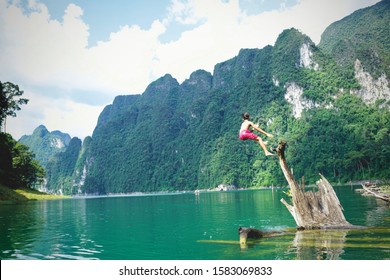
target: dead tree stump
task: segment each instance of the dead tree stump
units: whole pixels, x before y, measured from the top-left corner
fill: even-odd
[[[305,191],[304,187],[300,187],[296,181],[286,162],[285,155],[286,141],[281,141],[275,150],[279,159],[280,166],[291,189],[292,201],[292,205],[288,204],[282,197],[281,201],[287,208],[293,217],[297,225],[298,230],[329,229],[361,229],[367,227],[361,226],[356,226],[349,223],[345,218],[343,212],[343,208],[332,186],[322,174],[320,174],[320,179],[316,184],[319,191]],[[240,245],[246,245],[247,239],[256,239],[275,236],[284,233],[267,232],[251,228],[239,228]]]
[[[315,229],[358,228],[350,224],[345,218],[343,213],[343,209],[335,192],[332,186],[322,174],[320,174],[320,179],[316,184],[319,190],[315,192],[313,191],[304,191],[297,183],[287,165],[284,153],[286,146],[286,141],[281,141],[276,149],[277,154],[281,168],[288,183],[291,189],[292,199],[292,205],[288,204],[282,197],[281,201],[287,208],[293,217],[297,225],[298,229]]]

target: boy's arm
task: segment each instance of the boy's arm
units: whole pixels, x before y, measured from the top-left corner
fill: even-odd
[[[251,121],[251,126],[256,130],[261,133],[262,133],[267,136],[271,138],[273,137],[273,135],[269,133],[266,132],[257,126],[252,122]]]

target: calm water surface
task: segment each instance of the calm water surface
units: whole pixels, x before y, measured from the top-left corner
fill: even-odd
[[[285,259],[390,259],[390,207],[372,197],[365,197],[355,192],[353,187],[334,187],[343,206],[346,218],[352,224],[370,226],[365,230],[335,231],[318,231],[296,232],[294,220],[280,200],[285,195],[282,190],[264,190],[204,193],[197,195],[191,193],[181,194],[86,198],[82,198],[52,201],[40,201],[14,205],[0,205],[0,259],[128,259],[147,260],[172,259],[187,260],[200,259],[205,260],[228,259],[264,259],[268,260]],[[239,226],[270,230],[280,230],[293,229],[282,235],[248,244],[247,248],[240,248],[238,230]]]

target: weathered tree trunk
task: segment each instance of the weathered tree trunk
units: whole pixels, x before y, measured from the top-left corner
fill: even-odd
[[[253,228],[247,228],[249,227],[244,228],[240,227],[238,231],[240,238],[240,242],[241,248],[245,248],[247,243],[247,239],[257,239],[276,236],[281,235],[285,233],[284,231],[268,231],[260,230]]]
[[[382,193],[379,191],[375,191],[374,189],[369,187],[362,184],[363,189],[369,194],[374,196],[378,198],[387,202],[390,202],[390,196],[387,194]]]
[[[366,228],[361,226],[355,226],[349,223],[345,218],[343,212],[343,208],[332,186],[322,174],[320,174],[320,180],[316,183],[318,187],[319,191],[305,191],[303,186],[302,189],[296,181],[286,162],[285,155],[286,141],[281,141],[275,150],[279,159],[280,166],[291,189],[292,201],[292,205],[288,204],[282,197],[281,201],[287,208],[293,217],[299,230],[318,229],[351,229]],[[251,228],[239,228],[240,245],[245,245],[248,238],[256,239],[266,237],[271,237],[277,235],[274,233],[269,233],[259,230]]]
[[[281,168],[291,189],[292,199],[292,205],[288,204],[283,198],[281,201],[287,208],[293,217],[299,229],[318,229],[341,228],[357,228],[348,222],[347,222],[342,211],[343,209],[333,188],[324,176],[320,174],[321,179],[316,183],[319,189],[317,192],[311,191],[303,191],[297,183],[287,165],[284,153],[286,146],[286,141],[281,141],[276,150]]]

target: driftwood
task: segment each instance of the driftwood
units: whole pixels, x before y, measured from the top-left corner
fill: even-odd
[[[335,192],[332,186],[322,174],[319,174],[321,178],[316,184],[318,188],[318,191],[304,191],[297,183],[287,165],[284,153],[286,146],[286,141],[281,141],[276,150],[280,165],[286,179],[291,189],[292,199],[292,205],[288,204],[283,198],[281,201],[287,208],[293,217],[297,225],[298,229],[327,229],[358,228],[350,224],[345,218],[343,213],[343,209]]]
[[[265,237],[270,237],[280,235],[284,232],[280,231],[268,231],[260,230],[252,228],[244,228],[240,227],[238,231],[238,232],[240,236],[240,241],[241,239],[241,238],[246,240],[247,238],[257,239]]]
[[[282,231],[269,231],[259,230],[254,228],[250,228],[248,227],[244,228],[240,227],[238,231],[240,238],[240,244],[242,248],[246,248],[245,247],[247,243],[247,239],[257,239],[269,237],[272,237],[284,234],[284,232]]]
[[[390,196],[386,194],[376,191],[373,189],[369,187],[362,184],[363,189],[368,193],[375,196],[376,197],[387,202],[390,202]]]
[[[318,191],[305,191],[304,188],[299,186],[295,179],[286,162],[285,155],[286,141],[281,141],[275,150],[279,159],[280,166],[291,189],[292,201],[292,205],[288,204],[282,197],[281,201],[287,208],[293,217],[299,230],[318,229],[348,229],[365,228],[360,226],[355,226],[349,223],[345,218],[343,212],[343,208],[332,186],[322,174],[320,174],[320,180],[316,183],[318,187]],[[249,228],[239,229],[240,241],[241,244],[246,244],[246,240],[249,238],[259,239],[257,238],[268,237],[262,231]]]

